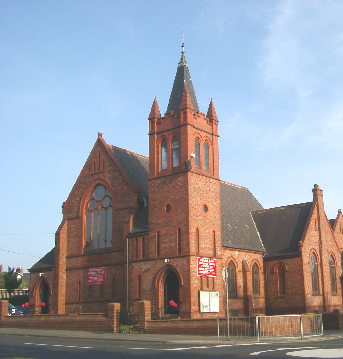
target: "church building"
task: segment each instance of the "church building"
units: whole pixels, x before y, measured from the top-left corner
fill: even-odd
[[[183,46],[166,113],[162,117],[156,97],[153,102],[147,124],[149,131],[149,158],[107,143],[100,133],[63,207],[63,219],[55,235],[55,247],[30,269],[29,305],[38,313],[60,314],[106,312],[109,303],[120,303],[122,309],[129,310],[133,318],[138,314],[138,303],[143,300],[150,303],[152,318],[173,317],[188,319],[225,317],[227,288],[230,316],[248,316],[264,314],[319,313],[342,309],[342,283],[341,278],[343,242],[343,216],[339,209],[336,219],[328,220],[324,210],[323,190],[314,184],[310,202],[269,209],[264,209],[247,188],[221,180],[219,174],[218,118],[211,98],[206,114],[199,109]]]

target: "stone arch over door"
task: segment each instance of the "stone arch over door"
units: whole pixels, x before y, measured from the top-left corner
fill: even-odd
[[[35,304],[36,310],[36,314],[49,314],[50,311],[51,293],[50,285],[46,279],[42,278],[41,280],[36,283],[34,291]],[[44,303],[43,306],[39,304]]]
[[[159,308],[160,314],[165,315],[175,314],[180,315],[181,293],[181,287],[183,286],[183,282],[181,277],[178,271],[172,265],[167,265],[160,270],[156,278],[155,287],[158,288],[159,298]],[[175,303],[175,305],[172,304]]]

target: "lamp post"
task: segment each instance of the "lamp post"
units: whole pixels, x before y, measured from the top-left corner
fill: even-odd
[[[227,326],[227,338],[229,341],[229,303],[228,299],[229,301],[228,280],[228,270],[225,268],[223,268],[222,272],[224,283],[225,281],[226,289],[226,308]]]

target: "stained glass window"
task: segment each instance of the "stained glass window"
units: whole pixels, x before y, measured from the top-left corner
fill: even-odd
[[[161,170],[167,170],[167,142],[164,138],[161,143]]]
[[[333,294],[337,294],[337,290],[336,275],[336,271],[335,262],[333,256],[331,255],[329,259],[330,270],[331,286],[331,291]]]
[[[237,296],[236,275],[236,268],[233,262],[234,261],[230,261],[228,267],[228,293],[230,297],[235,297]]]
[[[312,284],[312,293],[315,294],[319,294],[319,290],[318,275],[318,271],[317,258],[314,252],[311,255],[311,266]]]
[[[108,248],[112,246],[112,198],[107,188],[99,184],[94,188],[89,197],[86,208],[86,248],[96,249],[101,248]]]
[[[252,281],[253,295],[258,295],[260,294],[259,281],[259,268],[257,264],[255,262],[252,268]]]
[[[174,137],[172,143],[172,154],[173,160],[172,158],[173,163],[173,167],[178,167],[179,165],[179,139],[176,137]]]
[[[196,138],[195,141],[195,167],[200,168],[200,144],[198,138]]]
[[[207,142],[205,140],[203,148],[204,158],[204,169],[205,171],[209,171],[209,147]]]
[[[285,273],[283,265],[279,265],[278,270],[278,285],[279,295],[285,295]]]

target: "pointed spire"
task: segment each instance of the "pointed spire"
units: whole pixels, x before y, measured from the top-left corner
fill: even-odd
[[[180,107],[180,111],[184,110],[185,109],[192,109],[190,110],[194,111],[194,108],[192,103],[191,98],[188,91],[187,87],[186,85],[185,89],[181,102]]]
[[[149,117],[149,119],[158,118],[162,117],[161,116],[159,108],[156,97],[155,97],[152,105]]]
[[[207,118],[211,120],[212,122],[213,120],[218,121],[218,118],[217,117],[215,108],[213,104],[212,97],[211,99],[208,110],[207,114]]]
[[[186,87],[188,88],[189,95],[193,105],[194,111],[198,113],[199,109],[192,82],[190,74],[188,67],[188,64],[185,57],[184,43],[182,43],[181,57],[177,70],[167,110],[167,112],[173,111],[178,113],[180,108],[182,98]]]

